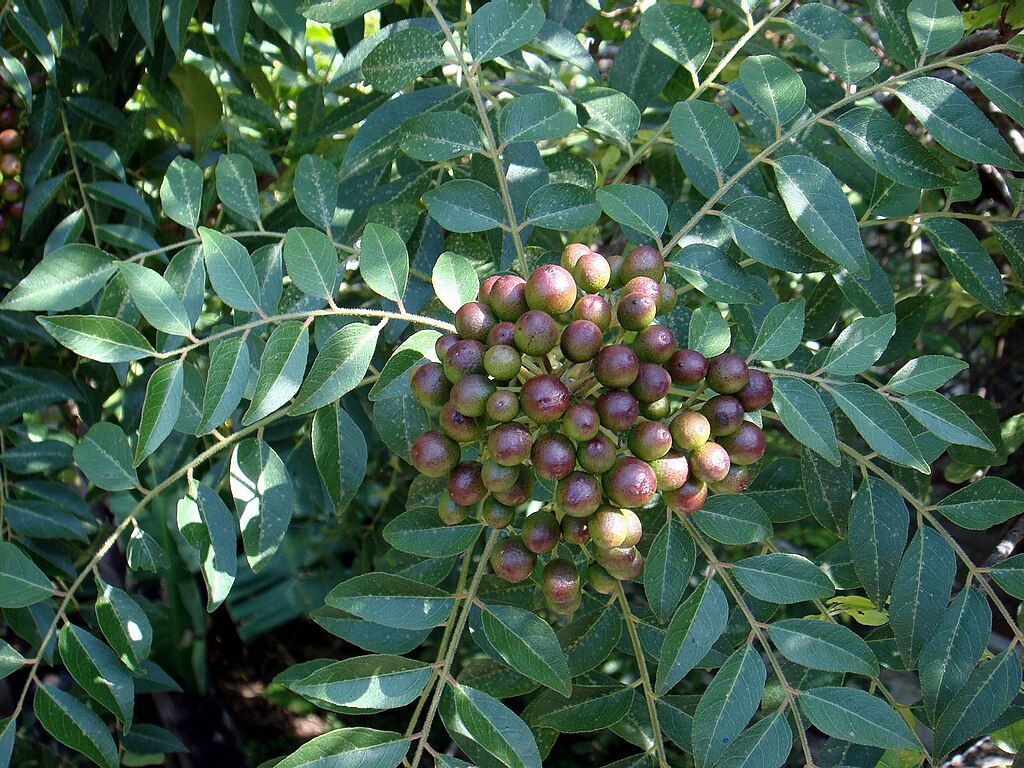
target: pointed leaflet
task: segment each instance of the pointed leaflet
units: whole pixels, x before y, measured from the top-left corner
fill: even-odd
[[[235,521],[224,503],[212,488],[204,484],[197,484],[195,498],[187,497],[179,500],[177,507],[177,525],[186,541],[200,551],[200,568],[207,586],[207,610],[212,613],[227,597],[236,577],[237,565]]]
[[[0,541],[0,608],[21,608],[36,604],[50,597],[53,593],[53,588],[44,573],[15,545],[8,542]]]
[[[485,62],[511,52],[530,41],[539,33],[545,22],[544,8],[535,0],[492,0],[479,8],[470,18],[467,30],[469,48],[475,61]]]
[[[946,710],[949,702],[964,685],[984,652],[991,632],[991,610],[987,599],[975,587],[966,587],[957,596],[946,610],[942,619],[933,629],[934,634],[921,652],[918,668],[924,706],[933,723],[939,712]]]
[[[827,256],[855,275],[866,276],[869,271],[871,257],[864,248],[856,216],[838,181],[826,167],[811,157],[791,155],[779,159],[774,165],[780,194],[793,220],[810,242]]]
[[[974,483],[949,495],[938,504],[938,511],[945,517],[960,526],[972,530],[984,530],[1024,513],[1024,490],[1003,478],[991,477],[984,477]]]
[[[436,508],[421,509],[408,510],[399,515],[387,524],[382,533],[385,540],[398,550],[428,558],[451,557],[462,553],[477,540],[482,530],[480,523],[472,518],[468,518],[461,523],[450,525],[443,524],[438,518]]]
[[[506,605],[485,605],[482,609],[482,626],[486,638],[509,666],[520,673],[568,697],[572,691],[567,661],[549,624],[530,611]]]
[[[901,657],[906,665],[915,666],[922,650],[945,615],[956,573],[956,563],[954,553],[939,534],[930,528],[920,528],[905,552],[893,583],[889,610],[890,622]]]
[[[815,619],[787,619],[772,623],[768,628],[769,636],[784,658],[792,662],[808,668],[836,672],[851,672],[875,678],[879,673],[878,661],[866,642],[845,626]]]
[[[940,355],[924,355],[908,362],[891,378],[888,387],[899,394],[908,395],[918,392],[931,391],[936,389],[944,384],[954,376],[968,367],[967,363],[957,359]]]
[[[725,768],[780,768],[784,765],[793,745],[793,735],[784,713],[777,712],[766,717],[747,729],[721,752],[716,765]]]
[[[360,381],[366,372],[376,347],[380,326],[371,326],[360,323],[350,323],[331,336],[320,350],[305,381],[297,394],[291,410],[293,414],[307,413],[334,402],[354,388]]]
[[[316,465],[332,503],[336,515],[340,515],[346,509],[362,482],[366,472],[367,450],[365,439],[362,432],[348,414],[338,405],[328,405],[316,412],[312,422],[311,443]]]
[[[255,173],[252,162],[242,154],[227,154],[221,156],[217,164],[215,176],[217,193],[224,206],[245,219],[258,223],[260,220],[259,199]]]
[[[401,763],[409,748],[409,740],[401,734],[359,727],[337,729],[312,739],[290,755],[276,764],[275,768],[362,768],[394,768]]]
[[[772,268],[799,273],[832,270],[835,265],[812,246],[790,217],[788,211],[776,201],[756,196],[747,196],[734,199],[722,212],[722,217],[729,225],[734,240],[741,250],[754,260]]]
[[[678,608],[668,628],[662,645],[655,689],[658,695],[664,695],[700,662],[724,631],[728,618],[728,604],[724,592],[716,582],[705,580]]]
[[[556,632],[560,644],[567,657],[570,673],[574,677],[590,671],[605,661],[617,645],[623,630],[621,615],[616,606],[610,604],[603,609],[579,616]]]
[[[909,529],[909,514],[903,499],[893,487],[876,478],[866,478],[858,489],[850,514],[848,541],[855,569],[868,597],[879,607],[884,606],[893,584],[906,542]]]
[[[951,0],[911,0],[907,9],[907,17],[919,51],[922,57],[943,51],[951,47],[964,36],[964,22],[961,13]]]
[[[761,507],[748,495],[737,495],[716,494],[709,497],[703,508],[693,515],[693,521],[708,536],[720,543],[732,545],[748,544],[769,539],[773,530],[771,520]]]
[[[1024,170],[1024,165],[1006,143],[996,128],[962,91],[949,82],[931,77],[917,77],[901,86],[895,93],[905,105],[925,127],[937,142],[955,155],[974,162],[990,164],[1011,170]]]
[[[835,466],[839,465],[840,459],[834,426],[830,415],[819,395],[810,385],[799,379],[780,376],[773,380],[774,385],[773,406],[783,424],[794,438],[823,457]]]
[[[939,217],[922,222],[922,228],[936,249],[940,257],[953,276],[968,293],[993,312],[1005,314],[1008,310],[1001,273],[969,228],[964,224],[951,217]]]
[[[201,210],[203,190],[203,173],[197,164],[181,155],[173,159],[168,167],[160,188],[160,199],[164,214],[173,221],[190,230],[194,231],[197,226]]]
[[[896,330],[896,316],[892,313],[876,317],[860,317],[845,328],[833,344],[822,367],[826,372],[839,376],[847,376],[860,373],[876,363],[886,348]]]
[[[432,673],[430,665],[399,656],[383,654],[374,654],[366,656],[357,656],[334,662],[318,661],[298,665],[277,676],[275,682],[307,698],[315,704],[347,713],[359,714],[403,706],[415,699],[422,691]]]
[[[488,765],[500,765],[509,768],[541,768],[541,759],[534,736],[524,722],[501,702],[486,694],[473,688],[456,683],[445,688],[441,703],[440,714],[449,734],[468,756],[476,762]]]
[[[38,321],[55,340],[80,356],[101,362],[110,363],[130,362],[153,355],[155,350],[137,329],[115,318],[103,316],[60,315],[48,318],[37,317]]]
[[[800,555],[788,553],[776,553],[745,558],[734,563],[732,571],[738,581],[748,593],[760,600],[778,604],[790,604],[814,599],[825,600],[834,594],[834,586],[826,575],[808,559]]]
[[[126,436],[121,428],[108,422],[99,422],[92,425],[87,433],[75,448],[73,454],[76,463],[92,483],[105,490],[114,491],[131,489],[138,485],[138,476],[133,464],[131,450]]]
[[[480,151],[481,145],[478,124],[474,119],[463,113],[450,111],[424,113],[413,117],[402,124],[400,144],[402,151],[415,159],[433,162],[448,160],[471,154]]]
[[[711,30],[704,16],[695,8],[685,5],[661,1],[650,6],[642,13],[639,32],[655,49],[668,56],[692,72],[697,73],[712,51],[713,41]]]
[[[675,611],[694,567],[696,558],[696,548],[694,542],[680,521],[673,517],[661,528],[652,544],[645,562],[644,573],[644,591],[651,607],[663,622]]]
[[[803,337],[806,304],[802,297],[771,307],[758,332],[751,355],[755,359],[772,361],[787,358],[797,349]]]
[[[288,231],[283,244],[283,255],[288,274],[292,281],[303,293],[320,298],[329,298],[334,295],[336,277],[338,270],[338,256],[333,243],[329,237],[321,231],[305,227],[297,227]]]
[[[168,558],[154,538],[140,528],[132,530],[126,551],[126,555],[129,567],[133,570],[147,570],[155,573],[170,566]]]
[[[248,345],[241,336],[227,338],[214,346],[211,355],[202,408],[201,426],[196,433],[200,435],[208,433],[227,419],[238,405],[242,397],[249,372],[250,364]]]
[[[822,61],[840,78],[850,83],[856,83],[868,77],[879,69],[879,58],[862,40],[852,39],[845,40],[839,39],[830,39],[822,42],[819,46],[819,50]]]
[[[614,184],[597,189],[597,199],[603,211],[616,222],[635,230],[656,240],[660,240],[668,220],[668,210],[662,198],[651,188],[629,184]]]
[[[155,271],[136,263],[124,262],[119,265],[120,272],[127,284],[133,301],[146,320],[155,328],[171,335],[185,336],[191,333],[191,324],[182,301],[164,277]]]
[[[314,224],[324,230],[329,232],[337,204],[339,183],[337,170],[331,162],[315,155],[303,155],[299,160],[295,169],[294,191],[296,204],[302,214]]]
[[[77,243],[63,246],[50,252],[34,267],[30,273],[18,282],[0,303],[0,309],[14,311],[62,311],[76,308],[92,299],[117,269],[117,263],[107,254],[94,246]]]
[[[984,433],[964,411],[951,401],[935,392],[919,392],[906,396],[897,402],[916,420],[929,431],[948,443],[971,446],[991,451],[996,448]]]
[[[456,312],[462,305],[476,298],[479,287],[479,281],[472,263],[467,259],[455,253],[447,251],[441,253],[434,265],[432,275],[432,282],[436,295],[449,310]]]
[[[921,750],[920,744],[905,722],[887,703],[863,690],[840,687],[822,687],[803,692],[798,699],[801,709],[815,727],[828,735],[857,744],[880,747],[886,749],[904,749]]]
[[[916,65],[919,55],[907,15],[909,0],[870,0],[870,9],[886,54],[908,68]]]
[[[567,97],[558,94],[543,92],[535,92],[516,97],[503,105],[498,117],[498,130],[504,144],[510,144],[514,142],[536,142],[556,139],[569,134],[577,125],[577,116],[575,106]]]
[[[274,450],[262,440],[248,439],[237,444],[230,461],[229,481],[248,562],[254,573],[263,569],[277,551],[287,531],[292,516],[295,499],[291,478],[283,462]]]
[[[435,32],[421,28],[412,27],[400,30],[381,42],[368,53],[362,63],[362,71],[366,81],[378,92],[391,94],[401,90],[413,80],[444,63],[445,58]]]
[[[325,598],[326,604],[364,619],[386,626],[410,630],[431,628],[440,624],[449,613],[453,603],[452,595],[439,589],[403,577],[380,572],[353,577],[335,587]]]
[[[98,597],[96,603],[96,613],[101,631],[113,650],[117,653],[122,663],[137,673],[144,669],[144,660],[148,657],[152,642],[152,629],[148,616],[127,592],[97,580]]]
[[[381,370],[379,377],[370,390],[369,399],[374,402],[382,392],[393,382],[412,368],[421,364],[427,359],[436,360],[435,344],[440,335],[437,331],[427,329],[415,333],[403,342],[392,354]],[[433,281],[436,287],[438,282],[436,276]],[[476,282],[474,272],[472,278],[474,285]]]
[[[544,185],[531,194],[527,201],[526,212],[526,219],[530,224],[549,229],[571,232],[594,224],[602,212],[596,201],[596,194],[589,189],[573,183],[564,182]]]
[[[207,272],[214,290],[223,302],[235,309],[254,312],[259,310],[259,287],[251,256],[244,246],[229,236],[201,226],[199,232],[202,243]]]
[[[393,230],[380,224],[367,224],[360,241],[360,272],[370,288],[380,295],[395,301],[400,301],[407,285],[409,269],[409,255],[405,244],[400,236]]]
[[[876,390],[863,383],[852,383],[834,387],[831,392],[838,406],[850,420],[872,449],[884,457],[900,465],[913,468],[923,473],[929,473],[929,466],[922,456],[919,448],[905,423],[888,400]]]
[[[120,763],[117,748],[106,726],[100,717],[70,694],[45,684],[40,684],[36,689],[32,707],[40,723],[57,741],[81,753],[103,768],[116,768]]]
[[[504,221],[505,212],[501,198],[496,191],[482,182],[471,179],[455,179],[427,192],[423,197],[430,215],[434,219],[444,228],[453,232],[468,233],[488,230],[497,227]]]
[[[715,301],[732,304],[757,304],[761,299],[758,293],[758,283],[721,250],[705,243],[693,243],[683,248],[666,266],[680,273],[694,288]]]
[[[801,473],[811,514],[823,526],[843,537],[846,533],[853,492],[853,482],[847,468],[837,472],[832,466],[826,466],[825,462],[811,451],[804,449],[801,453]]]
[[[983,93],[1018,123],[1024,123],[1024,65],[1002,53],[988,53],[977,57],[966,64],[963,68]]]
[[[625,717],[633,701],[633,691],[626,686],[600,685],[575,685],[570,696],[566,698],[555,692],[544,692],[531,703],[523,713],[524,719],[536,728],[552,729],[560,733],[578,733],[600,731],[610,727]]]
[[[1016,597],[1024,597],[1024,554],[1020,554],[1008,558],[997,563],[991,567],[990,573],[994,581],[1003,589],[1010,594]]]
[[[671,110],[669,123],[677,156],[684,170],[692,163],[697,163],[713,173],[720,188],[726,177],[726,170],[740,149],[740,139],[736,125],[726,112],[715,103],[702,101],[680,101]],[[685,6],[671,6],[687,11],[693,10]]]
[[[785,125],[803,110],[806,97],[806,89],[800,77],[788,64],[778,57],[770,55],[758,55],[745,58],[740,67],[740,80],[745,87],[748,94],[776,125]]]
[[[692,740],[693,752],[697,768],[713,765],[727,744],[737,738],[757,709],[760,702],[766,679],[766,670],[758,652],[752,645],[745,645],[730,656],[717,672],[698,702],[693,718],[692,729]]]
[[[139,435],[135,453],[135,465],[137,466],[158,448],[171,432],[177,420],[181,407],[184,383],[184,364],[180,359],[156,369],[148,381],[139,428]]]
[[[133,678],[115,654],[108,646],[86,630],[71,624],[65,624],[59,633],[58,642],[61,657],[68,671],[75,680],[91,697],[117,717],[127,727],[131,726],[135,695]]]
[[[308,335],[306,326],[301,321],[287,321],[278,326],[271,334],[261,356],[259,373],[250,405],[242,420],[242,425],[249,425],[270,414],[286,403],[299,389],[305,369],[308,353]]]

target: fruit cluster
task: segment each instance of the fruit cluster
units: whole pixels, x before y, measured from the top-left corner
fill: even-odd
[[[13,246],[12,234],[23,215],[25,204],[25,190],[21,180],[22,166],[22,154],[24,138],[21,128],[25,116],[24,103],[19,95],[0,84],[0,253],[7,252]],[[29,77],[34,91],[39,90],[45,83],[42,73],[32,72]]]
[[[561,265],[540,265],[526,280],[514,275],[493,276],[483,282],[478,299],[461,307],[455,315],[456,333],[443,334],[435,344],[439,363],[429,362],[413,370],[411,386],[416,401],[437,415],[438,427],[419,436],[411,448],[413,464],[424,475],[448,480],[437,511],[446,524],[457,524],[474,512],[481,521],[498,529],[512,526],[518,508],[530,501],[538,478],[553,489],[551,501],[525,518],[519,535],[501,539],[492,556],[493,571],[509,582],[525,581],[537,567],[537,556],[555,552],[560,542],[583,547],[589,562],[587,582],[605,595],[641,572],[644,561],[637,547],[644,530],[636,511],[650,504],[657,495],[680,516],[700,510],[709,492],[734,493],[747,487],[751,465],[762,457],[766,445],[760,428],[744,417],[768,405],[773,393],[769,378],[729,352],[708,360],[696,350],[678,348],[671,330],[653,321],[675,307],[677,291],[664,279],[665,263],[658,250],[641,245],[624,256],[604,257],[582,244],[570,244],[561,256]],[[545,565],[540,582],[548,605],[557,612],[572,613],[582,600],[580,575],[574,561],[555,556]]]

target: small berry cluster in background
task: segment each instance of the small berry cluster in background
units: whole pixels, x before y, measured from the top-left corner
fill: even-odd
[[[10,250],[17,235],[19,224],[24,214],[25,202],[25,189],[22,182],[22,154],[24,147],[23,124],[26,116],[22,98],[0,82],[0,254]],[[43,87],[45,79],[41,72],[31,72],[29,78],[33,91],[38,91]]]
[[[578,243],[567,246],[559,264],[540,265],[526,281],[515,275],[492,276],[483,283],[477,300],[463,305],[454,316],[457,333],[440,336],[435,347],[440,363],[427,362],[412,372],[412,392],[420,404],[437,415],[438,428],[423,433],[412,446],[412,462],[423,475],[448,479],[438,512],[445,524],[457,524],[473,513],[483,523],[503,530],[515,522],[518,510],[532,498],[537,478],[555,486],[551,501],[524,518],[519,534],[500,540],[491,558],[493,570],[507,582],[520,582],[533,575],[539,555],[554,553],[560,542],[585,548],[589,564],[585,581],[605,595],[642,572],[643,558],[637,548],[644,530],[636,511],[650,504],[658,493],[668,508],[683,516],[701,509],[709,493],[736,493],[748,486],[751,465],[761,459],[766,445],[761,429],[747,418],[771,402],[773,388],[769,378],[729,352],[708,360],[696,350],[678,348],[672,331],[654,321],[676,306],[676,290],[664,279],[665,261],[656,249],[641,245],[624,256],[605,257]],[[572,613],[582,601],[580,575],[573,561],[555,556],[544,566],[541,582],[547,605],[558,613]]]

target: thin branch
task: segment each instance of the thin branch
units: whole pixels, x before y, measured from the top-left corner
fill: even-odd
[[[71,137],[69,126],[63,107],[58,99],[58,112],[61,120],[62,130],[68,149],[72,168],[82,201],[84,210],[90,225],[90,230],[93,236],[94,243],[98,248],[100,244],[95,218],[90,205],[75,153],[75,145]]]

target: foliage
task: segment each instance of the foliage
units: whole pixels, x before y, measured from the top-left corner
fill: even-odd
[[[1020,720],[1020,630],[1010,598],[1024,598],[1023,556],[976,563],[955,531],[993,529],[1024,513],[1012,456],[1024,439],[1024,421],[971,382],[1005,356],[1006,335],[1024,312],[1021,132],[1020,14],[988,2],[962,15],[949,0],[873,0],[867,5],[732,0],[692,7],[667,1],[599,8],[587,0],[487,0],[483,3],[290,0],[4,0],[0,76],[23,106],[20,179],[28,193],[2,262],[7,293],[0,306],[8,360],[0,370],[4,541],[0,543],[0,606],[5,627],[0,664],[20,695],[0,727],[0,766],[9,766],[16,739],[53,739],[101,766],[137,765],[183,748],[174,735],[139,718],[146,695],[206,684],[207,612],[226,611],[247,640],[304,615],[365,653],[304,661],[278,672],[277,695],[301,697],[337,725],[273,765],[468,765],[443,753],[449,740],[476,766],[537,766],[577,733],[601,732],[581,759],[627,765],[916,765]],[[711,357],[731,348],[774,379],[767,458],[746,493],[713,497],[701,512],[676,518],[659,503],[640,511],[649,566],[641,585],[585,598],[571,618],[550,614],[528,589],[497,580],[487,562],[503,534],[471,519],[446,527],[436,515],[441,486],[411,470],[410,443],[433,423],[411,394],[409,376],[485,276],[550,264],[574,240],[612,256],[646,244],[663,254],[680,302],[663,320],[678,340]],[[915,700],[896,699],[887,687],[898,674],[920,683]],[[986,649],[995,619],[1013,643],[997,655]]]

